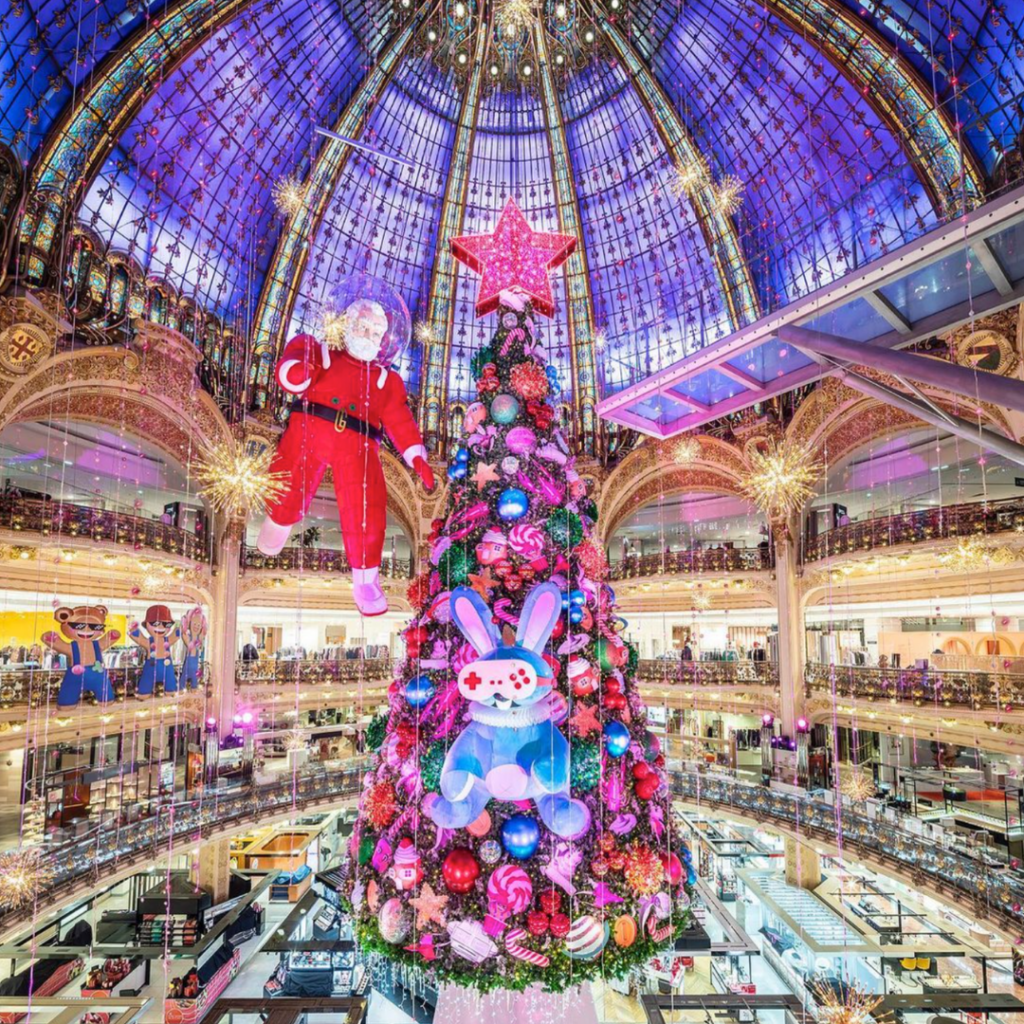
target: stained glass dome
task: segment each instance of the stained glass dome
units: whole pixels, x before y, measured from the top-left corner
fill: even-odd
[[[454,0],[438,9],[406,0],[172,0],[166,4],[99,0],[83,15],[67,0],[11,4],[2,20],[0,135],[28,175],[22,270],[31,283],[85,271],[75,248],[88,250],[93,320],[109,329],[132,295],[111,267],[128,266],[191,318],[218,323],[219,356],[252,406],[265,402],[266,367],[287,334],[312,324],[321,299],[340,278],[358,271],[382,276],[401,292],[418,327],[404,367],[413,393],[432,397],[438,410],[470,396],[469,356],[490,331],[473,316],[474,275],[451,260],[444,243],[453,234],[488,232],[511,195],[538,229],[574,232],[582,244],[554,281],[557,311],[538,328],[567,392],[585,405],[832,281],[972,208],[1018,178],[1024,83],[1024,7],[969,0],[846,3],[842,0],[623,0],[530,4]],[[295,185],[290,209],[274,204],[282,180]]]

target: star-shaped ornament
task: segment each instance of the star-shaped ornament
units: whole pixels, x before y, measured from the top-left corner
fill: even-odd
[[[594,731],[600,732],[602,727],[597,718],[597,705],[577,703],[575,712],[569,721],[579,736],[585,737]]]
[[[497,464],[488,464],[482,461],[479,461],[473,474],[472,479],[476,484],[478,491],[481,491],[487,483],[498,481],[500,479],[497,469]]]
[[[488,565],[480,574],[468,574],[471,588],[475,591],[486,601],[489,599],[491,591],[498,587],[499,582],[492,577],[491,569]]]
[[[575,250],[577,239],[571,235],[533,230],[513,199],[509,197],[492,234],[459,236],[450,240],[451,250],[456,259],[482,275],[476,305],[476,315],[482,316],[500,307],[500,292],[519,289],[528,296],[535,311],[552,318],[554,312],[554,300],[548,273],[561,265]]]
[[[409,904],[416,910],[416,929],[422,929],[427,928],[432,921],[443,926],[445,922],[444,911],[449,899],[446,895],[435,893],[429,883],[424,883],[418,896],[409,900]]]

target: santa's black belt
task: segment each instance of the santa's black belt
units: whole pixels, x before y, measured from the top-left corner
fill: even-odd
[[[366,436],[370,440],[380,444],[382,437],[380,430],[365,421],[342,409],[310,401],[305,401],[295,410],[324,420],[332,423],[337,431],[353,430]]]

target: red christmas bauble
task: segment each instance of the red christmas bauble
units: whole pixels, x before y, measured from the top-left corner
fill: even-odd
[[[539,901],[541,907],[544,912],[549,915],[553,915],[557,913],[561,910],[562,900],[561,894],[555,889],[548,889],[540,894]]]
[[[551,634],[551,639],[554,640],[558,639],[565,633],[565,620],[563,617],[559,617]]]
[[[652,799],[656,793],[659,787],[659,781],[656,774],[652,774],[640,780],[635,785],[635,793],[638,798],[645,801]]]
[[[627,706],[628,702],[624,694],[618,693],[606,693],[602,701],[603,706],[609,710],[624,710]]]
[[[622,685],[618,679],[614,677],[611,677],[603,681],[603,688],[606,693],[613,694],[611,693],[617,694],[622,692]]]
[[[607,875],[610,869],[608,862],[604,857],[598,856],[591,861],[590,870],[593,875],[598,878],[602,878]]]
[[[665,876],[671,885],[675,886],[681,882],[684,875],[684,870],[680,858],[674,853],[661,853],[661,859],[665,872]]]
[[[539,936],[543,935],[548,931],[549,925],[549,919],[547,914],[542,911],[535,911],[528,912],[527,919],[527,928],[532,935]]]
[[[646,762],[638,762],[633,766],[632,773],[635,780],[641,780],[647,777],[651,774],[652,770]]]
[[[551,916],[549,927],[552,935],[563,939],[569,932],[571,925],[569,917],[562,913],[557,913]]]
[[[473,887],[480,874],[480,867],[476,858],[470,850],[463,848],[455,848],[446,857],[442,866],[442,872],[447,888],[454,893],[461,894],[468,893]]]
[[[616,846],[616,837],[610,832],[606,832],[602,834],[599,842],[600,848],[606,852],[614,850]]]

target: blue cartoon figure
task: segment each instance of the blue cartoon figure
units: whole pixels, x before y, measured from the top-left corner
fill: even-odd
[[[532,800],[543,823],[555,834],[568,839],[587,831],[591,814],[583,802],[570,797],[570,749],[567,739],[552,721],[552,669],[541,656],[563,607],[559,587],[545,582],[533,588],[524,602],[514,646],[504,644],[487,606],[475,591],[460,586],[450,594],[451,617],[480,657],[459,672],[458,690],[469,702],[470,721],[449,749],[441,771],[440,796],[433,794],[425,803],[426,814],[441,828],[462,828],[476,820],[492,798],[501,801]]]
[[[202,679],[202,666],[204,655],[204,643],[207,632],[207,621],[201,607],[195,607],[186,612],[181,621],[181,634],[186,650],[185,656],[181,666],[179,685],[188,689],[198,688]]]
[[[97,701],[105,703],[116,698],[103,658],[104,652],[120,639],[121,633],[115,630],[106,631],[107,608],[103,606],[58,607],[53,614],[62,632],[48,632],[41,637],[43,644],[67,658],[70,663],[62,680],[58,695],[58,707],[72,707],[78,704],[84,693],[92,693]]]
[[[141,698],[153,695],[157,683],[161,684],[164,693],[177,692],[177,681],[172,655],[172,647],[180,637],[180,632],[167,606],[154,604],[147,611],[143,624],[133,623],[129,629],[129,638],[147,653],[136,691],[136,697]]]

